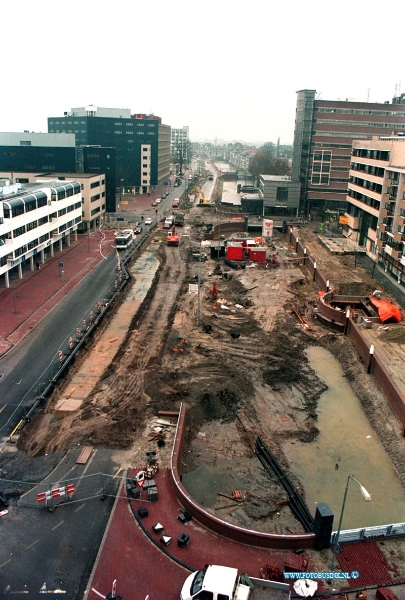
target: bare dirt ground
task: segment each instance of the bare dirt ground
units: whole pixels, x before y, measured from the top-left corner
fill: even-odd
[[[18,446],[32,456],[61,451],[76,442],[116,446],[119,459],[128,466],[143,465],[146,451],[157,450],[160,465],[168,466],[173,428],[169,427],[161,446],[150,440],[150,428],[160,410],[177,410],[181,401],[187,405],[189,418],[186,449],[183,460],[184,478],[192,486],[195,472],[218,481],[213,496],[201,499],[208,509],[233,522],[264,531],[299,533],[304,530],[283,501],[286,494],[279,485],[270,481],[254,454],[254,438],[260,434],[283,467],[288,468],[282,444],[293,439],[310,442],[317,437],[317,402],[325,387],[310,367],[304,351],[310,345],[323,345],[340,360],[345,373],[359,397],[370,422],[387,450],[400,480],[405,486],[405,444],[400,425],[373,379],[361,377],[357,353],[347,338],[322,328],[313,317],[318,291],[307,271],[295,259],[287,237],[275,233],[273,250],[278,254],[277,267],[256,266],[237,271],[221,266],[227,273],[226,279],[214,274],[216,261],[199,262],[192,260],[190,248],[198,246],[202,237],[201,228],[193,225],[193,210],[188,217],[191,237],[182,239],[180,248],[166,247],[162,231],[161,267],[153,287],[141,310],[128,325],[127,340],[92,394],[72,417],[56,412],[54,407],[63,394],[63,385],[21,437]],[[299,230],[320,270],[330,274],[331,285],[341,291],[362,293],[375,289],[375,284],[361,267],[353,268],[353,257],[332,256],[318,242],[312,228],[308,226]],[[225,497],[235,490],[246,491],[246,500],[239,504]],[[199,276],[201,280],[201,298],[189,293],[189,284],[197,282]],[[304,328],[293,313],[293,304],[312,327]],[[217,299],[210,293],[214,280],[219,290]],[[303,494],[299,481],[293,481]],[[204,219],[215,220],[215,214]]]

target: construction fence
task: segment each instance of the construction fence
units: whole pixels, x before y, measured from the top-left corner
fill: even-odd
[[[45,508],[52,510],[57,506],[80,502],[95,498],[117,497],[122,476],[115,476],[102,473],[97,473],[79,477],[50,482],[32,482],[0,478],[0,491],[10,505],[16,505],[20,507]]]

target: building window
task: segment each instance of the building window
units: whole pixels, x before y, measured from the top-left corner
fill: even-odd
[[[330,150],[322,150],[316,149],[313,153],[312,165],[311,180],[311,184],[316,185],[328,185],[329,183],[330,172],[331,166],[332,154]]]
[[[276,196],[276,200],[279,201],[287,201],[288,199],[288,188],[286,187],[277,187]]]

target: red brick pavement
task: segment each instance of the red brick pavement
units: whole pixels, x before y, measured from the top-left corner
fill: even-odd
[[[232,566],[253,576],[260,577],[260,569],[270,561],[278,564],[282,571],[289,551],[278,551],[246,546],[216,535],[194,520],[184,525],[178,521],[180,505],[174,493],[169,470],[161,470],[155,478],[159,497],[157,502],[146,502],[146,492],[142,504],[150,512],[142,521],[137,515],[140,501],[131,499],[132,511],[125,494],[125,488],[117,503],[95,567],[93,577],[89,584],[86,597],[90,600],[95,600],[110,591],[113,579],[117,579],[117,592],[125,600],[144,600],[148,594],[151,600],[178,600],[182,585],[188,574],[187,566],[195,570],[203,567],[205,563]],[[353,544],[344,544],[338,557],[341,569],[345,571],[359,570],[360,578],[349,581],[352,588],[360,588],[377,584],[400,583],[391,577],[383,556],[378,547],[373,541]],[[164,525],[164,534],[173,538],[171,544],[166,547],[159,541],[162,534],[155,534],[152,527],[157,523]],[[176,542],[180,533],[188,533],[191,539],[188,547],[180,548]],[[327,593],[328,587],[325,581],[319,581],[318,594]],[[308,571],[316,570],[309,560]],[[293,583],[288,582],[294,595]],[[375,590],[369,597],[375,598]],[[135,476],[135,469],[129,476]],[[309,559],[304,552],[302,557]],[[400,588],[393,588],[397,593]]]
[[[169,470],[160,470],[155,479],[157,485],[159,498],[157,502],[149,502],[143,501],[142,506],[147,507],[149,515],[140,521],[141,527],[132,513],[123,493],[117,504],[87,595],[90,600],[96,600],[98,592],[104,594],[108,593],[112,580],[117,579],[117,593],[127,600],[144,600],[149,593],[151,600],[178,600],[182,584],[190,572],[176,562],[175,559],[197,571],[207,563],[236,567],[242,572],[246,572],[252,576],[260,577],[260,568],[265,566],[269,560],[277,562],[282,569],[289,551],[275,551],[242,545],[214,534],[197,522],[193,520],[184,525],[178,519],[180,505],[174,493]],[[164,534],[173,538],[171,544],[166,547],[160,542],[161,534],[154,533],[153,526],[160,522],[164,527]],[[183,533],[188,533],[190,540],[188,547],[180,548],[177,543],[177,537]],[[136,515],[140,505],[139,500],[130,499]],[[143,526],[150,537],[142,530]],[[134,477],[135,470],[129,475]]]
[[[393,581],[399,583],[399,579],[395,579],[396,565],[395,561],[399,557],[393,556],[391,565],[389,564],[375,541],[367,541],[354,544],[342,544],[340,553],[338,555],[339,564],[341,569],[348,572],[357,571],[360,576],[356,579],[350,579],[350,586],[360,587],[370,585],[370,582],[377,585],[391,584]]]

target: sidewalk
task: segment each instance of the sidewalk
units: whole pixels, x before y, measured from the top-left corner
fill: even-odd
[[[25,337],[49,312],[55,305],[79,283],[111,250],[114,244],[114,231],[105,231],[102,236],[98,231],[89,236],[84,234],[78,236],[78,241],[72,243],[70,247],[64,246],[62,252],[55,250],[55,256],[46,260],[45,264],[41,265],[40,270],[31,271],[28,264],[23,268],[23,279],[14,279],[9,289],[5,288],[4,278],[0,283],[0,356],[4,354]]]

